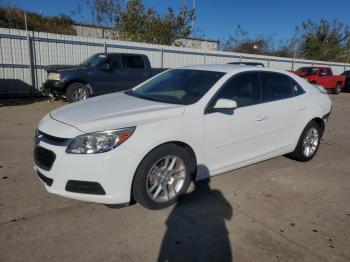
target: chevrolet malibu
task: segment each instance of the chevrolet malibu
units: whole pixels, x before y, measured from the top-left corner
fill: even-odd
[[[199,180],[268,159],[283,155],[299,161],[309,161],[314,157],[318,150],[327,119],[331,110],[331,101],[322,87],[312,85],[295,75],[287,72],[249,66],[227,65],[198,65],[169,70],[156,76],[128,91],[98,97],[65,106],[49,113],[40,121],[36,134],[34,154],[36,172],[48,191],[52,193],[71,198],[107,204],[127,204],[134,200],[149,209],[160,209],[175,203],[179,195],[186,192],[192,180]]]

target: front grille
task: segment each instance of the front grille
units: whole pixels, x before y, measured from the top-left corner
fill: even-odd
[[[41,130],[37,130],[36,137],[37,143],[39,143],[39,140],[43,141],[49,144],[56,145],[61,145],[66,144],[64,143],[70,139],[66,138],[62,138],[53,136],[40,131]]]
[[[39,146],[36,146],[34,150],[34,159],[36,164],[41,168],[47,171],[49,171],[51,168],[55,160],[56,156],[52,151]]]
[[[41,172],[37,171],[37,174],[38,176],[41,180],[42,181],[48,186],[51,186],[53,182],[53,179],[47,177],[42,174]]]

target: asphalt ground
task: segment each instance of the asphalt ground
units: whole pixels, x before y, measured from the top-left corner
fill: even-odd
[[[332,95],[333,108],[319,152],[312,161],[305,163],[296,162],[285,157],[279,157],[220,175],[191,187],[190,191],[180,199],[178,205],[159,211],[149,211],[137,204],[119,209],[112,208],[99,204],[77,201],[50,194],[46,191],[33,170],[33,136],[37,123],[47,112],[65,104],[46,100],[16,99],[0,99],[0,261],[167,261],[284,261],[350,261],[350,93],[343,93],[338,96]]]

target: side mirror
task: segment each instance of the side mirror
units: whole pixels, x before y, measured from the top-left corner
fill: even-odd
[[[319,76],[326,76],[326,72],[322,71],[319,73]]]
[[[99,70],[108,72],[111,71],[111,67],[109,63],[105,63],[101,64],[98,68],[99,68]]]
[[[229,99],[222,98],[217,100],[213,108],[213,112],[223,112],[232,111],[232,112],[238,107],[236,101]]]

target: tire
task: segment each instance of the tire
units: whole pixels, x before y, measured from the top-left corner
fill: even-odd
[[[314,121],[312,121],[308,123],[308,124],[304,129],[298,141],[298,143],[295,149],[292,153],[288,154],[287,156],[293,159],[298,161],[305,162],[310,161],[316,154],[318,150],[320,143],[322,135],[322,131],[320,125]],[[311,140],[310,136],[313,132],[313,138],[317,140]],[[307,151],[306,147],[308,147],[310,151]]]
[[[168,207],[175,203],[180,195],[186,193],[191,182],[191,176],[194,169],[190,154],[183,148],[174,144],[167,144],[158,147],[149,153],[141,162],[135,174],[132,188],[133,198],[144,207],[152,210],[156,210]],[[174,168],[170,168],[174,160],[175,162]],[[172,176],[171,173],[175,173]]]
[[[342,84],[341,83],[337,83],[336,87],[333,89],[333,93],[337,95],[341,92],[342,88]]]
[[[77,82],[69,85],[66,91],[66,97],[68,102],[71,103],[79,101],[85,100],[90,97],[90,93],[88,89],[85,84],[78,82]]]

